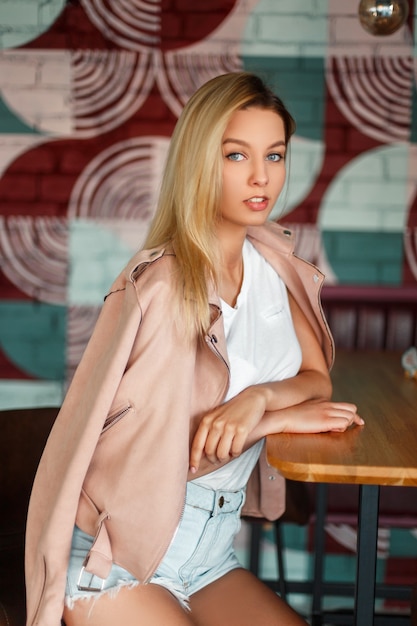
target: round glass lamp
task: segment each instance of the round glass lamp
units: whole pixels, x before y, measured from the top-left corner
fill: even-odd
[[[407,0],[361,0],[359,6],[358,12],[361,25],[368,32],[373,35],[379,36],[384,35],[390,35],[394,33],[406,22],[409,11],[409,5]]]

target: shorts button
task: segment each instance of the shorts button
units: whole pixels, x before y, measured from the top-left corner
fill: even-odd
[[[224,498],[222,495],[219,499],[218,504],[220,508],[222,508],[224,504]]]

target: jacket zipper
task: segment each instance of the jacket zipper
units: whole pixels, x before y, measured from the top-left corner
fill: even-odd
[[[114,415],[109,416],[105,421],[102,430],[102,434],[112,427],[114,425],[128,413],[131,409],[131,405],[128,405],[128,406],[114,414]]]
[[[178,522],[173,534],[157,566],[153,568],[153,570],[143,582],[142,584],[146,585],[149,584],[155,573],[165,557],[175,538],[178,531],[184,515],[186,500],[186,494],[184,497]]]

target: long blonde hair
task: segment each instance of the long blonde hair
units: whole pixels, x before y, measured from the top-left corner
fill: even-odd
[[[172,244],[176,256],[178,269],[178,295],[179,313],[191,333],[205,333],[209,327],[210,317],[207,291],[209,281],[217,282],[219,255],[215,234],[215,228],[222,191],[222,140],[227,124],[235,111],[252,106],[275,111],[283,120],[286,144],[295,130],[295,122],[280,99],[265,84],[258,76],[245,72],[238,72],[221,75],[209,81],[196,91],[184,108],[173,131],[162,181],[157,210],[145,242],[145,248]]]

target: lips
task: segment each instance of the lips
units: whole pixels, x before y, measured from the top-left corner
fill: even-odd
[[[269,198],[265,196],[254,196],[244,201],[245,203],[251,210],[256,211],[261,211],[265,210],[268,206],[269,202]]]

